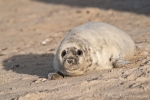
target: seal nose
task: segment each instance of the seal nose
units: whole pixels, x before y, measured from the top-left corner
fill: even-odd
[[[67,59],[67,63],[72,64],[74,61],[74,59]]]

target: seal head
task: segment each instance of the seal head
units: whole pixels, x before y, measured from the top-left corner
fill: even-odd
[[[90,65],[90,62],[87,62],[87,61],[89,57],[88,57],[90,53],[88,51],[87,42],[86,44],[84,43],[85,41],[83,43],[83,40],[75,39],[70,39],[67,41],[66,39],[63,44],[62,42],[63,45],[60,45],[59,50],[58,50],[56,55],[54,59],[55,60],[54,65],[55,70],[58,72],[63,73],[61,74],[72,76],[85,74],[83,73],[85,72],[87,68],[86,67]],[[77,42],[72,42],[75,41]],[[56,62],[57,61],[59,62]]]

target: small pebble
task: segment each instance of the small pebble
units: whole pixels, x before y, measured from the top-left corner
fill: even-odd
[[[42,45],[44,45],[48,42],[44,41],[43,40]]]
[[[48,79],[43,78],[45,79],[42,79],[42,82],[46,81]]]
[[[52,38],[48,38],[50,39],[46,38],[43,42],[42,40],[42,43],[40,44],[45,45],[53,40]]]
[[[43,82],[44,82],[48,79],[42,78],[38,78],[40,79],[34,80],[31,84],[31,85],[36,83],[37,84]]]

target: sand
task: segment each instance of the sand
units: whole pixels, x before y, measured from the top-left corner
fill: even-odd
[[[0,100],[71,100],[150,100],[150,29],[150,0],[97,0],[92,1],[88,0],[63,0],[65,1],[59,0],[0,0]],[[113,25],[121,29],[130,35],[136,44],[137,47],[142,49],[136,53],[136,55],[132,61],[132,63],[122,67],[109,70],[103,70],[90,73],[82,76],[74,77],[68,77],[63,79],[57,80],[47,80],[47,74],[54,71],[52,64],[55,53],[59,44],[65,35],[73,28],[87,22],[105,22]]]

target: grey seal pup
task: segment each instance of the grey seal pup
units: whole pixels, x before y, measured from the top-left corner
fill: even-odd
[[[131,37],[121,30],[111,25],[105,23],[95,22],[88,22],[71,30],[65,37],[60,44],[55,55],[53,63],[53,66],[56,72],[54,73],[49,73],[48,76],[49,79],[57,79],[61,78],[65,76],[78,76],[90,71],[95,70],[109,69],[117,67],[121,67],[121,65],[124,65],[130,63],[130,58],[131,60],[135,53],[135,45]]]

